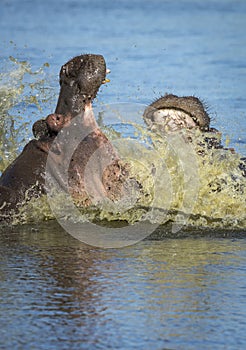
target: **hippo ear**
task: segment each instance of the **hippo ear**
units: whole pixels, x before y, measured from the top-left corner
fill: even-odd
[[[33,134],[36,139],[40,139],[40,138],[49,136],[49,131],[48,126],[45,120],[43,119],[37,121],[33,124],[32,129]]]

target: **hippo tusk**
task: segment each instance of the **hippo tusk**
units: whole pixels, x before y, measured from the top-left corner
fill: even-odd
[[[110,79],[107,79],[107,78],[103,80],[102,83],[103,84],[110,82]]]

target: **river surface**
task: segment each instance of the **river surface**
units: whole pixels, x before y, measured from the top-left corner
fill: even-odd
[[[209,234],[175,238],[149,239],[121,249],[106,249],[90,247],[73,238],[54,221],[50,221],[0,229],[0,349],[244,349],[246,345],[246,249],[245,230],[241,230],[240,239],[229,232],[220,234],[214,231]],[[246,78],[246,2],[242,0],[174,1],[141,1],[136,0],[108,1],[2,0],[0,4],[0,77],[1,141],[0,172],[16,156],[31,137],[31,123],[53,111],[59,91],[58,74],[61,65],[75,55],[91,52],[103,54],[111,71],[110,82],[101,89],[95,104],[98,109],[107,104],[121,103],[146,105],[166,92],[182,95],[196,95],[206,102],[213,126],[223,132],[223,142],[245,156],[246,152],[246,100],[245,96]]]
[[[246,252],[246,240],[197,238],[171,239],[160,241],[143,241],[135,245],[119,249],[96,249],[82,244],[61,230],[57,225],[48,223],[34,228],[14,229],[11,234],[1,235],[0,241],[1,259],[0,291],[1,299],[0,327],[2,349],[199,349],[244,349],[246,342],[245,328]]]

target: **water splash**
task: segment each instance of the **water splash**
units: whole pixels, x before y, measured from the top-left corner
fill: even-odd
[[[228,150],[210,148],[205,141],[203,133],[198,130],[191,131],[166,137],[151,132],[141,125],[129,122],[125,123],[121,121],[121,126],[125,130],[130,126],[136,130],[132,135],[136,138],[126,137],[111,126],[102,126],[123,159],[130,164],[131,177],[136,178],[142,186],[140,195],[132,206],[123,206],[114,202],[114,211],[109,202],[105,201],[85,208],[78,208],[77,215],[72,217],[73,222],[80,223],[95,223],[99,226],[106,222],[110,225],[134,225],[140,222],[149,222],[154,225],[172,224],[172,231],[177,232],[184,226],[194,227],[240,229],[246,229],[246,179],[239,168],[240,156]],[[71,212],[66,194],[59,193],[53,199],[53,207],[57,208],[55,213],[50,210],[46,196],[39,199],[32,199],[26,206],[20,209],[20,215],[16,217],[16,222],[34,222],[56,218],[67,221],[71,220]],[[180,153],[180,146],[177,142],[182,142],[183,153],[192,149],[196,152],[191,154]]]
[[[46,70],[50,64],[44,63],[38,70],[33,71],[29,62],[25,61],[20,61],[10,55],[8,60],[1,61],[0,78],[0,148],[0,175],[7,165],[15,159],[17,155],[30,138],[30,130],[34,120],[38,118],[42,110],[42,106],[49,103],[51,96],[49,89],[45,87],[47,83],[45,79],[46,75]]]

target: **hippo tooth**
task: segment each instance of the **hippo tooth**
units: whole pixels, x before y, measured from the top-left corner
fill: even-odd
[[[110,82],[110,79],[107,79],[107,78],[101,82],[103,83],[101,84],[104,84]]]

